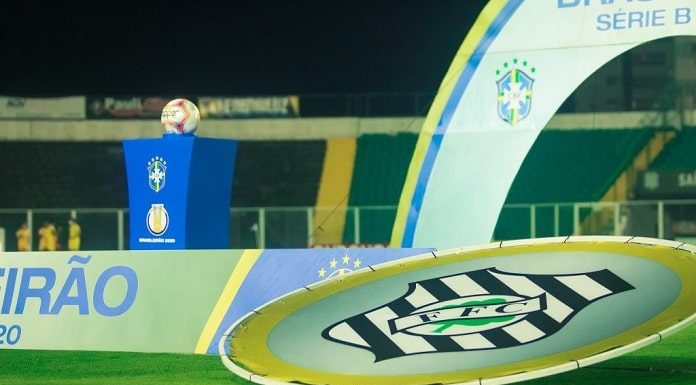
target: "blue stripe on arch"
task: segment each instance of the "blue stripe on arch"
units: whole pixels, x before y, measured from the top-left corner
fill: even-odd
[[[456,84],[447,102],[427,150],[415,188],[402,241],[402,247],[412,247],[414,239],[416,226],[427,186],[434,164],[445,134],[459,102],[485,54],[492,43],[520,5],[525,0],[509,0],[496,18],[491,24],[469,59]]]

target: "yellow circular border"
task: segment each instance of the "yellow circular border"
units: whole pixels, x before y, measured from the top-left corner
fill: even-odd
[[[270,383],[287,383],[295,381],[310,384],[353,385],[411,385],[441,383],[445,384],[475,381],[485,378],[495,378],[548,369],[591,357],[607,351],[634,343],[656,334],[675,325],[696,313],[696,280],[690,278],[696,277],[696,259],[690,251],[661,245],[611,242],[585,242],[519,245],[451,253],[446,255],[417,256],[376,266],[374,271],[366,270],[347,275],[343,278],[326,281],[300,293],[294,293],[273,302],[247,317],[234,329],[231,347],[234,364],[261,376],[257,382]],[[291,364],[278,358],[268,348],[266,340],[273,328],[286,317],[315,302],[341,291],[409,271],[483,258],[520,255],[532,252],[563,252],[568,251],[607,252],[642,258],[658,262],[669,268],[679,276],[682,286],[678,297],[668,308],[647,322],[607,339],[567,351],[548,356],[480,369],[413,375],[391,376],[366,376],[314,370]]]

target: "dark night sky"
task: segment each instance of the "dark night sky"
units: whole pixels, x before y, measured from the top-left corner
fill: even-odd
[[[0,95],[130,94],[247,95],[262,94],[432,91],[437,88],[453,56],[486,0],[378,1],[229,1],[217,3],[175,2],[113,2],[91,1],[79,7],[72,2],[6,0],[0,4]]]

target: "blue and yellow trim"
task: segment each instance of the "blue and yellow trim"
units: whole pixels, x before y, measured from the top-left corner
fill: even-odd
[[[202,331],[195,348],[195,354],[206,354],[212,342],[214,337],[239,290],[249,272],[255,264],[263,250],[250,249],[244,251],[238,263],[233,270]]]
[[[429,179],[441,144],[455,110],[477,68],[491,44],[517,9],[524,0],[491,0],[484,8],[460,47],[442,83],[424,123],[411,161],[402,193],[392,233],[391,247],[412,247],[417,223]]]

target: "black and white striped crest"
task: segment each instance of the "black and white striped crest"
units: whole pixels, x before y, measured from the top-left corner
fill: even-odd
[[[607,269],[587,273],[555,275],[518,274],[499,271],[495,267],[410,283],[408,292],[403,296],[387,304],[339,322],[325,329],[321,335],[328,340],[369,350],[375,354],[375,362],[413,354],[483,350],[512,347],[540,340],[560,330],[574,315],[593,302],[611,295],[634,289],[634,287]]]

